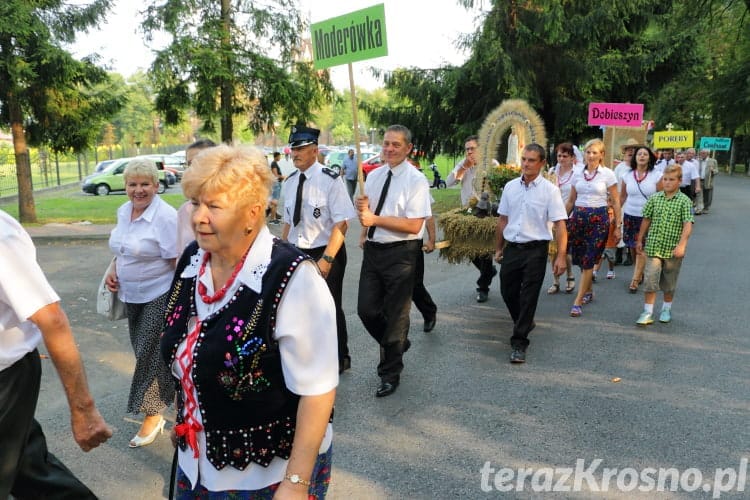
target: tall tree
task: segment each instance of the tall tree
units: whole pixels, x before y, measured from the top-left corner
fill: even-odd
[[[85,5],[71,5],[61,0],[47,0],[43,2],[32,2],[25,0],[3,0],[0,4],[0,122],[11,128],[14,146],[19,196],[19,217],[22,222],[35,222],[36,218],[26,134],[27,129],[36,130],[39,141],[49,140],[57,147],[80,147],[84,138],[59,124],[54,124],[55,130],[47,128],[63,115],[67,107],[87,102],[92,85],[106,80],[106,74],[87,60],[77,61],[61,48],[61,43],[73,42],[76,32],[95,26],[100,22],[110,5],[111,0],[92,0]]]
[[[156,91],[156,108],[165,115],[166,123],[178,123],[186,110],[193,109],[202,120],[204,130],[210,132],[220,125],[222,141],[231,141],[234,136],[232,116],[244,114],[249,128],[255,132],[274,130],[275,123],[291,124],[311,119],[312,112],[332,90],[328,73],[314,71],[311,63],[300,59],[301,36],[304,26],[295,0],[270,0],[261,4],[250,0],[190,0],[153,1],[146,11],[143,26],[148,38],[160,30],[172,35],[172,42],[157,54],[150,71]]]
[[[688,67],[696,62],[696,32],[676,24],[673,0],[635,0],[602,3],[596,0],[568,1],[564,0],[504,1],[495,0],[482,28],[474,40],[472,54],[459,81],[457,92],[459,110],[465,121],[477,123],[499,102],[508,97],[524,97],[541,113],[548,130],[548,136],[556,142],[595,133],[586,127],[587,106],[589,102],[640,102],[670,81],[681,76],[677,68]]]
[[[670,81],[682,77],[674,68],[689,67],[697,62],[696,32],[676,24],[672,0],[636,0],[609,2],[593,0],[493,0],[480,28],[463,39],[464,47],[470,51],[470,58],[459,68],[448,67],[429,71],[413,69],[397,71],[386,78],[386,86],[401,103],[402,123],[415,129],[427,128],[434,147],[450,152],[459,150],[464,136],[478,131],[487,115],[504,100],[510,98],[524,98],[542,115],[550,141],[577,140],[599,133],[586,124],[588,102],[644,102]],[[479,0],[460,0],[469,9],[488,2]],[[375,113],[378,118],[398,116],[398,108],[391,108],[389,114]],[[409,117],[409,109],[419,110]]]

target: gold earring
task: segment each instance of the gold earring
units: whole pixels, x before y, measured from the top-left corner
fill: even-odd
[[[248,227],[244,229],[246,230],[244,231],[246,235],[249,235],[252,231],[252,227]]]

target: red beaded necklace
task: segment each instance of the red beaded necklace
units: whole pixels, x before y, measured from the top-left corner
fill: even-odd
[[[558,187],[561,187],[566,184],[571,180],[573,173],[573,167],[571,167],[566,178],[563,180],[562,176],[558,175],[557,178],[557,183]]]
[[[598,166],[594,174],[590,177],[587,174],[588,170],[586,167],[583,171],[583,175],[585,180],[589,182],[591,181],[598,175],[599,171]]]
[[[249,247],[248,249],[237,264],[234,269],[230,277],[224,285],[217,292],[210,296],[207,293],[206,286],[200,281],[200,277],[204,275],[206,264],[211,256],[210,252],[205,252],[198,274],[198,292],[203,302],[209,304],[219,301],[224,297],[227,291],[233,284],[236,278],[243,266],[249,251]]]

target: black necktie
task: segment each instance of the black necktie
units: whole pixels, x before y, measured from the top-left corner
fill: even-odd
[[[303,187],[306,177],[304,173],[301,173],[297,188],[293,216],[293,225],[296,226],[300,222],[301,214],[302,199]]]
[[[386,198],[390,183],[391,182],[392,172],[389,170],[387,177],[382,189],[374,214],[379,215],[381,211],[383,205]],[[368,230],[368,238],[372,239],[376,226],[370,226]]]

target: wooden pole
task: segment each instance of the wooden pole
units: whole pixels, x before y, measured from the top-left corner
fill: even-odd
[[[364,176],[362,168],[360,145],[359,136],[359,131],[358,116],[352,64],[353,63],[348,63],[348,71],[349,77],[352,112],[356,155],[358,167],[358,183],[360,196],[364,196]]]

